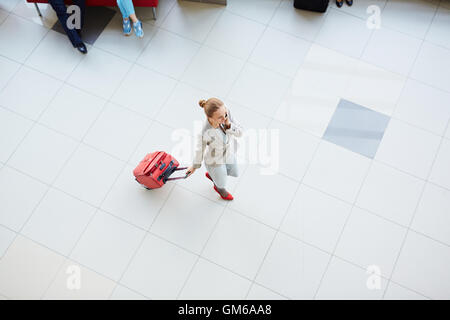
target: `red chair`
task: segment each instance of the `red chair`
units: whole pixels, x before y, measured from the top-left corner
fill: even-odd
[[[156,8],[158,4],[158,0],[133,0],[133,3],[135,7],[152,7],[154,19],[156,20]],[[86,6],[117,6],[117,4],[116,0],[86,0]],[[41,18],[43,16],[42,15],[37,4],[38,3],[48,3],[48,1],[46,0],[25,0],[30,3],[34,3],[35,6],[38,13]],[[70,1],[66,1],[64,2],[70,3]]]

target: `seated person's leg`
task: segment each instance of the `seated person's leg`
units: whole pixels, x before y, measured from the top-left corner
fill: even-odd
[[[80,7],[81,17],[80,30],[79,28],[80,32],[84,25],[85,9],[86,9],[85,0],[73,0],[73,4],[76,5],[78,5]]]
[[[133,24],[134,31],[136,36],[141,38],[145,35],[142,28],[142,24],[136,16],[133,3],[132,0],[117,0],[118,5],[124,19],[124,32],[126,35],[130,34],[126,32],[125,27],[125,22],[129,22],[128,18],[132,20]]]
[[[131,23],[129,18],[129,14],[123,0],[117,0],[117,4],[122,15],[123,19],[123,34],[127,36],[131,34]]]
[[[63,0],[49,0],[50,4],[55,11],[62,26],[73,46],[77,48],[81,53],[88,53],[85,46],[75,29],[71,28],[68,28],[67,23],[69,16],[67,12],[67,9],[65,5]]]

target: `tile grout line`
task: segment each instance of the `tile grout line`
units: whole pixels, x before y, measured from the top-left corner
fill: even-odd
[[[289,211],[292,205],[295,200],[301,186],[302,182],[308,171],[310,166],[314,159],[318,149],[320,148],[321,141],[319,141],[311,158],[300,181],[298,182],[292,198],[289,203],[283,216],[278,226],[275,230],[275,232],[262,260],[255,274],[251,288],[247,291],[247,298],[250,293],[253,286],[257,282],[256,280],[273,245],[278,234],[280,233],[284,234],[284,232],[280,230]],[[303,250],[302,253],[302,269],[304,262]],[[302,240],[302,246],[304,245]]]
[[[271,21],[280,7],[282,2],[280,0],[277,6],[272,13],[272,15],[268,22],[265,26],[264,29],[259,36],[254,46],[249,54],[246,59],[241,69],[237,75],[233,83],[227,93],[226,98],[232,101],[229,97],[233,89],[236,85],[244,70],[247,64],[250,63],[250,59],[254,52],[267,30]],[[201,252],[202,254],[216,228],[223,216],[226,209],[228,209],[228,203],[227,203],[223,213],[219,218]],[[240,176],[240,179],[238,180],[234,189],[235,191],[238,190],[239,185],[242,180],[242,178],[251,164],[249,162],[245,167]],[[254,279],[252,279],[244,299],[248,299],[248,296],[252,288],[254,283]],[[273,116],[271,116],[266,128],[268,128],[273,120]],[[286,91],[290,88],[288,84]],[[292,82],[290,78],[289,83]]]
[[[152,234],[150,231],[153,225],[161,213],[166,203],[170,197],[174,189],[176,188],[177,184],[175,184],[170,191],[162,205],[159,209],[151,224],[147,230],[145,235],[136,249],[133,254],[131,259],[129,260],[127,265],[117,282],[119,284],[124,276],[128,270],[132,262],[142,246],[148,234]],[[181,81],[177,79],[177,82],[172,89],[171,94],[168,95],[165,102],[155,114],[154,118],[156,118],[167,104],[176,89],[179,85]],[[191,63],[202,47],[200,45],[195,54],[193,55],[180,76],[180,79],[182,79],[188,68]],[[141,140],[142,142],[148,132],[148,130]],[[223,11],[217,19],[215,24],[217,21],[223,13]],[[133,153],[134,154],[139,146],[139,144]],[[169,10],[172,11],[174,6]],[[213,27],[211,27],[210,32],[211,32]],[[166,17],[171,13],[169,12]],[[143,50],[141,53],[142,54]],[[195,267],[195,262],[194,265]]]
[[[25,221],[17,232],[13,240],[7,248],[5,254],[9,249],[16,241],[19,236],[24,236],[22,233],[24,228],[27,224],[50,190],[52,186],[58,177],[61,173],[65,165],[63,165],[58,171],[55,176],[50,183],[46,185],[46,190],[33,209],[30,213]],[[36,120],[30,127],[26,134],[23,137],[14,150],[10,155],[6,161],[5,166],[12,167],[8,163],[13,156],[14,155],[33,129],[37,126],[39,120],[45,112],[49,107],[63,87],[65,81],[59,81],[60,85],[51,98],[44,109],[41,111]],[[25,63],[42,41],[49,32],[48,30],[46,34],[27,57],[22,65],[19,69],[22,69],[25,65]],[[66,161],[72,157],[77,147],[75,147],[70,154]],[[63,261],[56,270],[59,270],[62,266]],[[77,66],[80,64],[83,59],[79,60]],[[44,293],[48,290],[48,286],[44,292]],[[36,244],[38,242],[32,241]],[[54,282],[51,280],[50,284]]]
[[[279,230],[277,230],[272,238],[271,242],[267,248],[263,257],[249,287],[246,294],[245,299],[247,299],[255,283],[260,270],[262,267],[276,237]],[[247,63],[263,37],[269,27],[271,22],[280,8],[283,1],[280,1],[277,6],[264,30],[260,36],[253,49],[246,61],[242,70],[241,69],[241,73]],[[266,128],[270,128],[271,124],[274,122],[276,113],[281,104],[281,100],[279,105],[275,108],[270,118],[270,120]],[[292,84],[296,76],[294,76],[289,82],[282,96],[282,100],[287,95]],[[289,208],[294,199],[300,185],[300,183],[298,183],[292,199],[291,200],[282,219],[289,212]],[[303,60],[296,69],[295,75],[305,62]],[[318,147],[320,144],[320,140],[315,150],[316,152]],[[277,228],[281,228],[282,220]],[[313,154],[310,161],[314,158]],[[308,51],[309,53],[310,48],[309,46]],[[313,42],[310,42],[312,46]],[[306,174],[307,169],[304,173]]]
[[[410,79],[420,83],[437,90],[445,92],[450,92],[441,88],[435,87],[425,82],[400,74],[381,68],[381,69],[387,72],[396,74],[404,78],[405,83]],[[429,130],[420,126],[412,124],[393,115],[390,116],[390,117],[405,123],[416,128],[421,130],[426,131],[434,135],[440,135],[435,132]],[[136,62],[137,65],[162,76],[170,78],[177,81],[178,79],[174,78]],[[292,125],[281,120],[275,119],[275,120],[302,131],[311,135],[317,136],[313,133],[301,128]],[[80,90],[91,95],[104,99],[104,98],[69,83],[66,84],[70,86]],[[30,66],[24,65],[28,68],[32,69],[45,75],[50,76],[56,80],[61,81],[61,79],[52,76]],[[127,60],[115,54],[109,52],[103,49],[97,47],[95,48],[109,54],[113,55],[122,60],[130,62],[130,60]],[[149,118],[147,116],[127,107],[122,105],[115,102],[111,102],[136,113],[140,115]],[[187,82],[179,80],[182,83],[188,85],[192,87],[203,91],[203,90]],[[257,64],[253,64],[256,66],[267,70],[271,72],[277,72],[266,68]],[[343,54],[341,52],[322,46],[323,47],[336,52]],[[278,75],[289,78],[286,75],[280,74]],[[378,66],[368,63],[378,68]],[[265,113],[261,115],[267,116]],[[224,52],[222,53],[230,55]],[[218,50],[213,48],[211,49]],[[6,85],[3,87],[6,88]],[[243,107],[250,108],[245,106]]]
[[[207,246],[211,237],[214,233],[223,216],[228,208],[229,202],[227,202],[222,212],[218,218],[211,231],[196,261],[191,269],[180,290],[177,296],[178,300],[191,276],[192,273],[201,258],[206,259],[206,258],[202,256],[203,252]],[[233,89],[234,88],[251,56],[258,44],[261,40],[268,26],[268,23],[264,29],[261,33],[253,48],[250,53],[245,60],[241,69],[235,78],[228,91],[225,95],[225,98],[228,99]],[[226,10],[224,10],[216,20],[214,24],[205,38],[204,42],[202,46],[203,47],[209,35],[212,31]],[[244,169],[241,173],[240,177],[235,186],[234,190],[236,191],[238,187],[242,177],[245,173],[249,165],[247,164]],[[282,1],[280,1],[273,13],[272,17],[278,9]],[[250,289],[252,285],[251,283],[249,289]]]
[[[282,231],[279,232],[298,242],[300,242],[307,246],[312,247],[327,254],[331,254],[329,252],[312,244],[291,235]],[[150,232],[147,233],[175,246],[182,250],[187,252],[193,255],[200,255],[197,253],[193,252],[188,249],[181,246],[157,234]],[[64,257],[65,261],[72,260],[71,258],[53,249],[42,243],[38,242],[26,235],[22,235],[22,236],[51,251],[55,253]],[[201,256],[201,258],[209,262],[234,274],[244,279],[251,281],[251,280],[242,275],[227,267],[217,263],[205,257]],[[251,217],[247,216],[239,211],[235,209],[229,209],[239,215],[243,216],[248,219],[252,220],[257,223],[265,226],[272,229],[274,228],[261,222]],[[115,280],[81,263],[77,262],[78,264],[95,273],[114,282]],[[255,283],[281,296],[283,296],[282,294],[270,288],[266,287],[262,284],[255,281]],[[349,263],[361,269],[364,269],[355,263],[338,256],[336,257]],[[146,230],[119,218],[121,220],[125,223],[134,227],[138,228],[144,232]],[[121,283],[118,284],[125,287],[141,295],[146,296],[141,293],[132,289]],[[6,226],[0,224],[2,226],[14,232],[15,231]],[[105,211],[105,213],[117,218],[108,212]],[[413,291],[415,290],[405,287],[407,289]],[[99,209],[103,212],[105,210]],[[424,294],[418,293],[422,295]],[[149,297],[145,297],[149,299]],[[285,298],[289,299],[288,297]]]
[[[206,247],[216,228],[225,212],[228,207],[229,201],[224,206],[217,218],[208,236],[199,253],[188,274],[184,280],[177,294],[175,299],[178,301],[193,272],[199,262]],[[189,64],[184,71],[180,79],[184,79],[183,78],[194,59],[198,54],[205,44],[208,38],[212,31],[226,11],[222,10],[218,15],[216,19],[204,39],[204,40],[194,56],[191,60]],[[238,78],[237,76],[233,83],[230,87],[230,91]],[[225,95],[228,96],[229,93]]]
[[[272,118],[272,120],[273,120],[273,119]]]
[[[373,165],[375,156],[370,161],[360,185],[356,194],[353,201],[352,206],[347,215],[343,225],[339,233],[339,235],[334,246],[330,257],[323,273],[320,279],[314,294],[313,299],[316,300],[319,293],[324,279],[330,267],[331,263],[336,255],[337,248],[346,228],[347,224],[350,219],[360,193],[363,187]],[[368,40],[367,40],[361,53],[357,60],[361,62],[361,57],[365,51],[370,41],[373,36],[374,30],[372,30]],[[383,11],[385,7],[388,2],[385,2],[383,9]],[[406,85],[403,83],[403,87]]]
[[[109,298],[110,299],[117,286],[122,284],[121,282],[124,276],[128,270],[132,262],[139,251],[148,235],[152,234],[150,231],[153,225],[161,213],[166,203],[170,197],[173,191],[176,188],[177,184],[176,182],[174,185],[167,195],[167,196],[160,208],[159,208],[157,213],[153,219],[149,227],[145,230],[145,234],[143,238],[133,253],[132,257],[128,262],[125,268],[120,277],[116,283],[116,286],[112,292]],[[170,94],[166,97],[165,101],[158,110],[155,114],[155,118],[167,104],[171,97],[174,93],[179,84],[179,79],[173,87]],[[156,121],[152,121],[152,125],[147,131],[141,139],[139,143],[128,160],[130,161],[131,157],[135,154],[140,145],[144,140],[146,136],[150,131],[150,129]],[[182,74],[183,75],[185,73],[188,66],[187,65],[185,69]],[[167,15],[168,16],[172,8]]]
[[[84,144],[83,141],[90,131],[107,108],[109,101],[109,99],[104,102],[104,103],[100,111],[95,119],[90,126],[86,131],[82,138],[78,143],[69,157],[65,162],[58,174],[52,182],[44,197],[46,196],[48,192],[53,186],[56,182],[58,177],[66,167],[68,163],[80,148]],[[68,260],[76,261],[77,263],[79,262],[74,259],[70,257],[79,242],[91,223],[97,215],[97,214],[100,209],[101,205],[106,198],[113,185],[115,184],[120,175],[119,173],[111,186],[106,193],[104,198],[96,209],[91,216],[89,220],[86,224],[84,229],[80,234],[72,248],[69,252],[67,256]],[[62,264],[53,278],[53,279],[49,284],[47,288],[44,292],[40,298],[41,301],[45,296],[52,285],[55,281],[61,269],[64,264]],[[83,60],[82,58],[79,64],[73,69],[71,73],[67,78],[69,80],[70,76],[78,66]],[[29,217],[27,221],[24,225],[25,226],[33,214],[37,207],[35,209]],[[130,68],[126,74],[125,74],[123,79],[125,78],[127,73],[130,71],[131,67]]]
[[[350,212],[347,217],[342,228],[339,236],[333,250],[332,256],[329,261],[326,267],[324,274],[323,274],[318,287],[314,296],[314,299],[316,299],[322,285],[323,280],[330,266],[332,260],[334,256],[339,257],[335,254],[348,222],[350,220],[360,193],[375,160],[375,156],[371,161],[357,193],[351,208]],[[383,293],[379,299],[383,299],[389,284],[389,279]],[[401,96],[401,92],[398,97],[392,114],[394,113],[399,100]],[[406,85],[406,80],[403,84],[402,93]],[[415,63],[413,63],[410,69],[411,71]],[[401,247],[399,253],[399,255],[401,251]],[[420,52],[420,48],[419,50],[418,52]]]
[[[60,84],[59,88],[55,92],[47,104],[43,109],[38,116],[36,122],[35,120],[19,142],[6,160],[2,168],[11,166],[7,164],[14,155],[36,125],[38,121],[49,107],[52,102],[56,97],[62,88],[64,83],[59,80]],[[47,189],[31,212],[27,219],[22,226],[16,233],[14,238],[10,244],[6,247],[5,254],[16,240],[18,236],[22,231],[24,227],[27,223],[35,211],[47,194],[50,188],[51,187],[47,187]],[[14,75],[10,78],[2,89],[0,89],[1,94],[6,88],[12,80],[19,72],[22,68],[26,67],[25,63],[28,59],[33,53],[47,35],[49,31],[49,29],[27,56],[22,64],[19,61],[20,67],[16,71]],[[54,179],[58,176],[61,171],[59,171]],[[79,64],[82,60],[80,58]]]
[[[58,177],[61,173],[66,167],[68,163],[79,149],[81,145],[85,144],[84,140],[94,126],[100,118],[107,108],[109,104],[111,99],[120,87],[121,84],[130,72],[132,68],[132,63],[130,65],[113,91],[114,91],[108,99],[102,98],[103,102],[104,102],[102,108],[97,115],[95,119],[88,128],[85,132],[83,136],[69,157],[65,162],[61,169],[51,184],[45,195],[42,197],[44,198],[48,192],[56,182]],[[91,216],[88,222],[70,251],[67,258],[78,263],[74,258],[70,258],[77,245],[88,228],[91,223],[97,215],[103,203],[109,194],[109,193],[119,178],[121,173],[125,169],[127,165],[127,161],[121,161],[123,166],[119,173],[116,177],[106,193],[103,199],[99,204],[95,211]],[[73,73],[84,60],[87,57],[83,56],[78,63],[67,77],[61,86],[61,89],[70,78]],[[55,282],[58,274],[62,267],[61,265],[53,279],[50,283],[47,288],[41,296],[41,300],[43,299],[53,283]],[[23,226],[27,225],[26,224],[33,214],[37,207],[33,211],[30,215],[27,221]],[[149,122],[147,129],[148,130],[151,124]],[[51,105],[51,101],[47,107],[47,108]]]
[[[414,219],[417,213],[418,208],[422,200],[427,184],[425,181],[422,188],[421,193],[418,199],[413,213],[408,224],[407,229],[396,258],[385,289],[383,295],[383,299],[386,294],[389,284],[393,276],[402,252],[405,246],[410,231],[420,234],[420,233],[415,231],[412,227]],[[438,156],[440,147],[441,147],[443,139],[441,139],[439,146],[435,155],[431,166],[428,174],[428,178],[430,176],[435,162]],[[434,241],[442,245],[442,241],[438,241]],[[427,237],[432,240],[434,239]],[[450,119],[449,122],[450,124]],[[448,123],[447,125],[448,128]]]
[[[339,258],[336,254],[335,254],[340,241],[342,237],[348,222],[350,219],[355,206],[357,200],[365,182],[369,173],[373,163],[373,159],[371,159],[371,160],[363,178],[356,194],[354,198],[354,201],[351,208],[348,213],[335,244],[333,248],[331,256],[330,256],[327,264],[315,292],[314,297],[313,299],[316,300],[326,274],[327,273],[332,261],[335,256]]]
[[[408,236],[410,230],[412,226],[413,221],[420,203],[421,203],[426,186],[432,172],[434,165],[439,153],[443,140],[442,136],[440,142],[436,150],[436,154],[434,155],[433,160],[429,168],[427,176],[423,185],[421,193],[417,201],[415,208],[408,224],[406,232],[404,236],[399,250],[397,256],[395,260],[387,283],[382,296],[383,300],[385,296],[389,287],[390,282],[395,273],[396,268],[402,252],[405,246]],[[421,51],[425,42],[425,39],[434,20],[441,2],[441,0],[439,0],[435,9],[433,17],[430,22],[426,31],[425,36],[421,43],[420,47],[408,74],[408,78],[409,78],[416,64]],[[447,128],[450,122],[450,118],[447,122]],[[405,89],[406,84],[403,88],[402,93]],[[396,109],[398,105],[398,99],[397,102]],[[445,129],[444,134],[445,134]]]
[[[70,135],[53,128],[52,127],[33,119],[1,105],[0,104],[0,109],[4,109],[5,111],[10,112],[26,120],[34,123],[56,133],[64,136],[68,138],[77,142],[80,142],[81,140]],[[374,158],[374,161],[399,171],[402,173],[417,179],[431,183],[439,187],[450,191],[447,187],[435,183],[427,180],[422,177],[413,174],[409,172],[402,169],[398,168],[391,164]],[[172,126],[155,119],[150,118],[142,114],[138,113],[119,104],[113,102],[109,102],[118,107],[124,109],[144,118],[146,120],[151,122],[149,123],[157,123],[172,129],[176,129]],[[272,117],[269,123],[273,121],[278,122],[302,133],[314,138],[321,139],[307,131],[300,129],[282,121],[278,120]],[[128,161],[121,158],[106,151],[102,150],[95,146],[82,141],[85,146],[87,146],[111,157],[119,161],[123,162]],[[436,133],[430,132],[424,129],[408,123],[402,120],[391,117],[392,118],[403,123],[420,130],[424,131],[437,137],[442,138],[445,140],[450,140],[450,138],[445,136],[437,135]],[[254,111],[247,107],[239,105],[248,111]],[[294,178],[287,176],[290,180]],[[270,118],[266,115],[262,115],[265,117]],[[165,107],[163,106],[160,111]],[[77,88],[72,86],[74,88],[79,89]],[[72,85],[66,84],[70,86]],[[24,134],[27,135],[28,133]]]

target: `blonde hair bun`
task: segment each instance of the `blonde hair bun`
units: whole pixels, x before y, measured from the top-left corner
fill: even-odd
[[[206,100],[203,99],[199,101],[200,108],[201,106],[203,108],[206,103]]]

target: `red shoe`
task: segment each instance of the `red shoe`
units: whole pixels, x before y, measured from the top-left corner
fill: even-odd
[[[217,189],[215,185],[214,186],[214,190],[220,195],[222,199],[227,200],[232,200],[234,199],[232,195],[229,192],[226,197],[223,197]]]
[[[213,181],[211,177],[207,171],[205,174],[206,177],[212,181]]]

